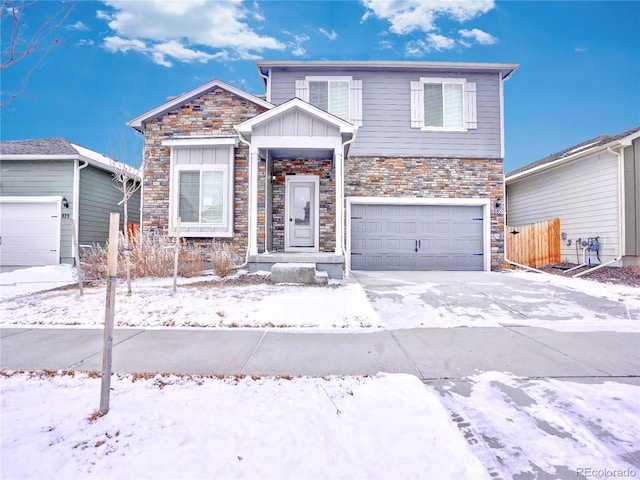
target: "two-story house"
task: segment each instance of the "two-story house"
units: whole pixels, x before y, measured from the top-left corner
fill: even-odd
[[[199,242],[230,241],[245,258],[251,270],[266,269],[278,262],[312,262],[336,279],[352,270],[489,270],[501,267],[504,259],[503,178],[504,138],[503,84],[518,66],[509,64],[346,61],[259,61],[257,67],[267,93],[263,96],[252,95],[217,79],[181,95],[131,120],[129,125],[144,134],[144,190],[142,229],[146,233],[174,234],[178,217],[181,222],[180,235]]]

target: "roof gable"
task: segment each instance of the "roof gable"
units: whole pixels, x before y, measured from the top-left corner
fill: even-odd
[[[354,125],[313,105],[298,98],[294,98],[236,126],[236,130],[243,135],[250,135],[254,128],[290,115],[293,112],[299,111],[328,125],[335,128],[342,134],[352,134],[358,129]]]
[[[188,91],[141,115],[126,123],[127,125],[141,132],[145,123],[185,104],[193,99],[198,97],[215,89],[220,88],[270,110],[274,105],[254,95],[241,90],[218,79],[213,80],[192,90]]]

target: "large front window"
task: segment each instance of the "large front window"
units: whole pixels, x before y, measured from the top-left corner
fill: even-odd
[[[202,171],[179,171],[179,200],[178,211],[182,222],[189,222],[205,224],[224,224],[225,172],[221,170],[206,170]]]
[[[164,140],[162,144],[171,148],[170,165],[171,171],[169,217],[169,229],[172,234],[176,232],[179,218],[180,222],[180,235],[186,237],[224,237],[229,238],[233,236],[234,209],[235,147],[238,139],[230,136],[219,137],[175,138]]]

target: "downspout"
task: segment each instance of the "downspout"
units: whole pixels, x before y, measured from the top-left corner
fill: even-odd
[[[617,156],[618,162],[618,242],[618,256],[613,260],[601,264],[595,267],[573,275],[574,278],[586,275],[601,268],[617,262],[621,260],[623,256],[623,242],[624,202],[624,196],[623,192],[624,186],[624,169],[623,156],[621,152],[622,144],[619,148],[620,150],[616,152],[611,147],[607,147],[607,151],[611,154]]]
[[[79,247],[79,235],[80,231],[79,216],[80,188],[80,170],[86,168],[89,164],[88,160],[81,160],[85,163],[80,166],[80,160],[79,156],[74,161],[74,176],[73,201],[73,218],[75,225],[75,238],[71,239],[74,245]],[[71,255],[73,258],[73,250]]]
[[[340,206],[342,213],[341,217],[342,221],[341,230],[340,249],[345,259],[345,265],[349,267],[345,269],[345,276],[349,278],[350,268],[350,261],[347,257],[345,241],[345,234],[347,221],[346,220],[346,215],[344,191],[345,178],[344,173],[344,166],[347,155],[346,151],[348,146],[350,146],[356,139],[358,131],[358,127],[355,127],[352,138],[342,143],[342,161],[338,167],[340,170],[340,176],[342,183],[340,186],[340,194],[341,204]]]
[[[247,175],[248,183],[248,209],[249,215],[251,215],[252,209],[252,196],[250,191],[251,189],[251,178],[252,174],[251,161],[251,146],[250,142],[245,139],[239,131],[237,131],[239,138],[240,142],[244,144],[248,147],[248,177]],[[250,236],[248,231],[245,259],[243,263],[239,265],[236,265],[232,268],[237,269],[244,268],[248,263],[250,248]],[[248,223],[247,226],[248,229]]]
[[[258,72],[260,77],[262,77],[265,83],[265,87],[266,99],[269,102],[271,102],[271,85],[269,81],[269,75],[266,75],[262,73],[260,68],[258,68]],[[271,71],[270,69],[269,72]]]

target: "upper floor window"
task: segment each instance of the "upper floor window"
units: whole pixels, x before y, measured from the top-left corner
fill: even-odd
[[[302,80],[296,80],[296,89],[295,96],[325,111],[352,123],[356,126],[362,126],[362,81],[352,79],[352,77],[331,77],[309,76]]]
[[[477,128],[476,101],[476,88],[475,83],[467,82],[463,79],[420,78],[420,81],[411,82],[411,127],[427,130],[463,131]]]

